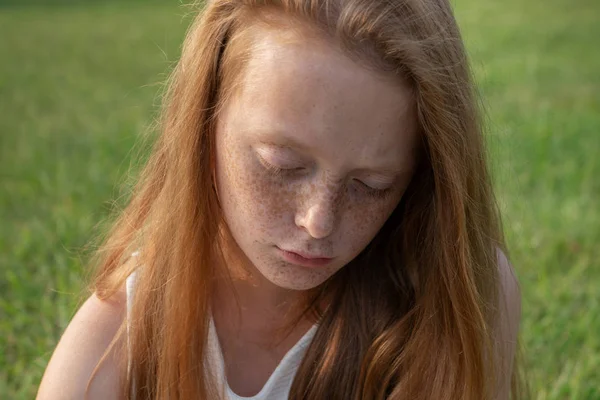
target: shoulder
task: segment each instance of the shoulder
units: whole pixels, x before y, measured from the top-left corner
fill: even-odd
[[[60,340],[53,354],[42,379],[37,397],[38,400],[55,399],[79,399],[83,398],[89,379],[97,365],[115,337],[126,315],[126,293],[124,288],[109,299],[101,300],[94,294],[87,299],[72,319]],[[123,343],[117,343],[111,351],[96,373],[95,377],[90,386],[88,399],[118,399],[119,377],[118,348],[122,348]]]
[[[498,399],[508,399],[511,385],[512,372],[515,367],[514,362],[517,350],[518,336],[521,314],[521,293],[518,281],[513,268],[506,255],[500,250],[498,250],[498,268],[499,294],[497,314],[495,330],[495,346],[499,361],[497,367],[499,369],[497,376],[501,379],[498,383],[500,386]]]
[[[516,337],[521,313],[521,293],[519,283],[512,265],[503,251],[498,250],[497,254],[498,264],[499,292],[499,319],[500,325],[504,324],[504,330],[511,333]]]

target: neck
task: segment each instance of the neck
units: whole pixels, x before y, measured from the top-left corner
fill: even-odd
[[[264,340],[268,343],[272,343],[275,338],[285,336],[294,325],[300,315],[301,307],[306,296],[305,292],[282,288],[272,283],[263,276],[243,253],[231,238],[221,245],[223,257],[218,269],[220,273],[216,281],[213,302],[213,317],[219,331],[250,338]]]
[[[223,314],[242,329],[251,327],[263,331],[275,331],[281,328],[286,324],[294,307],[302,300],[301,293],[290,291],[276,287],[269,282],[264,282],[264,278],[237,279],[233,277],[221,279],[217,282],[215,294],[215,312]]]

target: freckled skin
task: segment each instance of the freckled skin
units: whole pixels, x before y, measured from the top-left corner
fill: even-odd
[[[245,267],[258,272],[272,284],[285,289],[305,290],[318,286],[358,255],[374,237],[399,202],[412,174],[416,139],[413,108],[408,91],[398,78],[387,77],[366,69],[344,55],[331,42],[311,40],[280,43],[271,30],[257,36],[257,47],[244,73],[241,88],[219,116],[216,137],[216,180],[219,197],[229,232],[249,262]],[[334,259],[325,267],[309,268],[296,265],[282,259],[281,248]],[[265,167],[265,162],[285,171],[277,175]],[[385,196],[374,196],[372,188],[389,191]],[[403,172],[397,174],[382,173],[383,166]]]

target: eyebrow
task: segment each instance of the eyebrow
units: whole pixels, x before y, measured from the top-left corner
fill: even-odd
[[[259,131],[258,135],[262,143],[270,145],[281,148],[285,148],[298,149],[304,152],[309,152],[315,149],[308,145],[298,141],[292,138],[287,135],[282,131],[274,131],[270,132],[266,131]],[[278,139],[271,139],[275,137]]]
[[[364,173],[382,176],[386,177],[399,178],[410,175],[411,171],[407,169],[396,168],[383,166],[382,167],[366,168],[358,168],[353,171],[360,173]]]

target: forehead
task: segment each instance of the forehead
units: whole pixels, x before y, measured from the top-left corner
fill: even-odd
[[[350,58],[331,40],[320,38],[311,31],[304,31],[296,26],[292,29],[283,27],[258,28],[253,30],[252,48],[235,94],[225,108],[222,118],[234,133],[257,139],[278,140],[300,143],[326,159],[344,167],[363,162],[384,161],[399,168],[412,163],[416,139],[414,106],[410,89],[400,78],[375,71]]]

